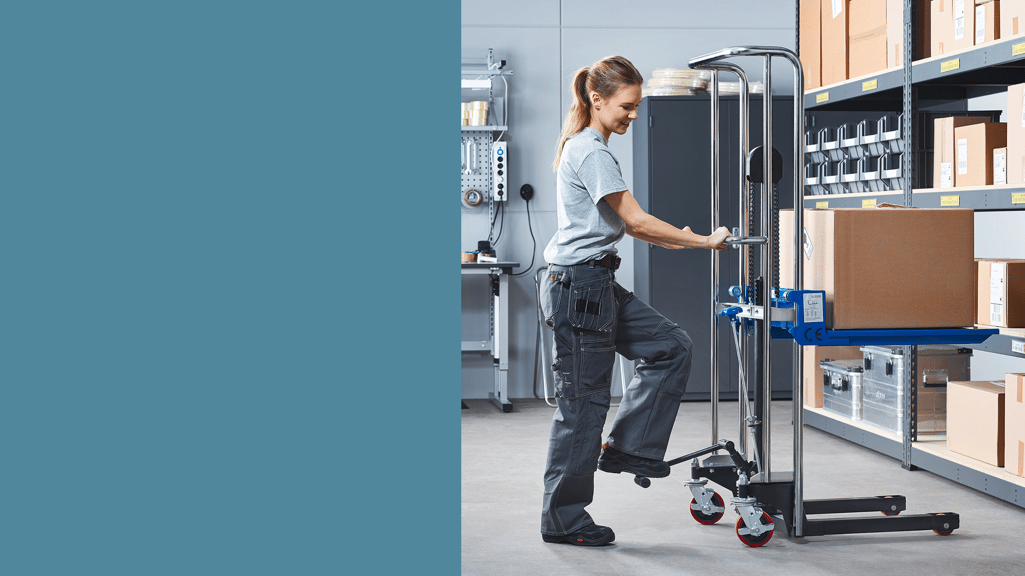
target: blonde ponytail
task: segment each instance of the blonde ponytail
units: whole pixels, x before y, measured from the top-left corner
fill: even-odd
[[[557,172],[566,141],[589,125],[591,120],[590,111],[591,103],[589,98],[591,93],[596,93],[604,99],[611,99],[623,86],[635,85],[639,86],[643,84],[643,77],[630,61],[621,56],[611,56],[598,61],[590,67],[581,68],[575,74],[571,84],[573,100],[564,122],[563,128],[557,145],[553,168]]]

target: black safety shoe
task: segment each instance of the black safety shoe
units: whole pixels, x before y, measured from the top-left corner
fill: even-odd
[[[601,546],[609,544],[613,542],[615,538],[615,534],[611,528],[593,523],[569,534],[559,536],[555,536],[542,534],[543,541],[549,543],[564,543],[581,546]]]
[[[651,459],[630,455],[603,444],[603,450],[596,467],[604,472],[613,473],[629,472],[639,476],[651,478],[662,478],[670,475],[670,465],[664,461]]]

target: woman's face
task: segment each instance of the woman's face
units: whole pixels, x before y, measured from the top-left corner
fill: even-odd
[[[630,123],[637,118],[637,110],[642,98],[641,85],[628,85],[621,88],[610,98],[606,100],[597,95],[593,102],[593,109],[592,126],[596,122],[601,126],[600,131],[608,137],[612,132],[622,135],[626,133]]]

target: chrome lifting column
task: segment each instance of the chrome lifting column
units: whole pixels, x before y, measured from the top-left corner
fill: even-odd
[[[737,66],[724,62],[730,58],[748,56],[761,56],[763,60],[764,85],[763,106],[763,183],[768,192],[773,183],[772,164],[772,113],[771,66],[773,57],[781,57],[790,61],[794,69],[794,230],[794,254],[801,254],[801,233],[803,226],[803,153],[802,136],[804,131],[803,86],[803,69],[799,59],[793,51],[781,47],[740,46],[728,48],[689,60],[689,67],[713,69],[713,83],[712,104],[713,127],[717,129],[718,101],[717,70],[740,70]],[[764,281],[762,300],[762,341],[756,344],[762,349],[762,394],[764,399],[761,417],[761,446],[755,448],[761,457],[760,469],[762,480],[769,482],[773,481],[770,464],[771,349],[771,294],[773,274],[771,269],[775,254],[775,237],[762,244],[761,257]],[[792,511],[794,536],[803,537],[804,512],[803,483],[803,347],[795,346],[793,377],[793,421],[794,425],[793,476],[793,507]],[[715,129],[713,131],[713,218],[717,220],[718,188],[718,146]],[[772,217],[769,193],[765,193],[761,205],[762,215],[761,222],[763,236],[770,237]],[[804,289],[801,258],[794,258],[794,284],[796,291]],[[742,86],[741,130],[745,130],[749,122],[747,106],[743,103],[748,94],[746,86]],[[717,297],[717,257],[713,253],[713,298]],[[712,326],[712,358],[717,359],[717,342],[714,320]],[[713,407],[717,402],[717,370],[713,364]],[[745,250],[741,260],[746,263],[750,256]],[[740,187],[745,187],[746,172]],[[713,418],[713,430],[717,430],[717,424]],[[748,226],[746,217],[742,226]],[[747,77],[741,76],[743,85]]]

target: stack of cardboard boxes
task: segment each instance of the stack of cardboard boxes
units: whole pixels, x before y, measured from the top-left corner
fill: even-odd
[[[1007,123],[991,123],[989,117],[973,116],[939,118],[934,121],[934,149],[933,188],[949,188],[1006,184],[1025,185],[1025,84],[1017,84],[1007,88]]]
[[[952,451],[997,467],[1004,467],[1006,472],[1025,478],[1025,373],[1007,373],[1004,381],[992,381],[950,382],[948,386],[947,433],[947,446]]]
[[[805,89],[810,90],[889,69],[902,66],[904,13],[902,0],[800,0],[800,55],[805,74]],[[988,42],[1025,33],[1025,0],[927,0],[916,3],[914,18],[916,44],[915,53],[917,59],[948,54]]]

